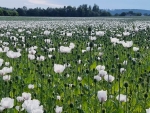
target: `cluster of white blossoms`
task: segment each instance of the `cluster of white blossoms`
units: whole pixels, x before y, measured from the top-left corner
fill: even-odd
[[[30,47],[28,50],[27,48],[29,55],[28,53],[28,57],[30,60],[34,60],[35,58],[35,57],[37,46],[34,46]]]
[[[60,46],[59,50],[61,54],[62,53],[71,53],[71,50],[74,49],[75,45],[74,43],[70,43],[69,47],[64,46]]]
[[[113,82],[115,78],[114,76],[110,75],[109,76],[106,70],[105,72],[105,66],[101,65],[97,65],[99,66],[96,66],[96,70],[100,71],[99,72],[99,74],[95,76],[94,77],[95,80],[98,81],[102,80],[102,76],[104,79],[105,80],[108,82]],[[100,102],[103,102],[107,100],[107,91],[101,90],[99,92],[98,90],[97,96]],[[127,100],[127,96],[122,94],[118,94],[120,95],[116,96],[117,97],[115,98],[121,102],[126,102]]]
[[[132,47],[133,45],[133,41],[123,41],[125,40],[120,41],[118,38],[114,38],[110,37],[111,43],[115,44],[114,45],[118,44],[122,44],[123,47],[128,48]]]
[[[22,92],[22,96],[18,96],[17,99],[18,102],[22,103],[22,106],[16,106],[16,108],[18,111],[22,111],[25,110],[29,113],[43,113],[44,112],[43,107],[44,106],[40,105],[40,101],[36,99],[31,99],[31,94],[29,93],[24,92],[23,94]]]
[[[12,73],[13,69],[11,65],[10,67],[4,67],[0,70],[0,74],[3,78],[4,81],[9,81],[11,77],[9,74]],[[0,67],[3,65],[4,61],[3,59],[0,59]],[[9,66],[9,62],[5,62],[5,66]]]
[[[26,112],[31,113],[42,113],[44,112],[43,107],[44,106],[40,105],[40,101],[36,99],[31,99],[31,94],[29,93],[24,92],[23,94],[22,92],[22,96],[19,96],[16,98],[19,103],[18,103],[19,105],[16,105],[15,107],[18,112],[23,111],[25,110]],[[9,97],[4,97],[6,98],[2,98],[0,102],[0,112],[2,112],[6,109],[9,109],[14,107],[14,99],[13,99]],[[20,106],[20,102],[22,105]]]
[[[10,58],[17,58],[21,56],[21,53],[19,52],[14,52],[10,50],[11,51],[9,51],[5,54]]]
[[[108,74],[106,70],[105,72],[105,66],[101,65],[97,65],[99,66],[96,66],[96,70],[99,71],[99,74],[95,76],[94,75],[94,79],[97,81],[100,81],[102,78],[103,76],[104,80],[106,80],[108,82],[113,82],[115,78],[114,76]]]

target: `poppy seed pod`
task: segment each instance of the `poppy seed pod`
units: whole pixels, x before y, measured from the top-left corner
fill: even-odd
[[[56,57],[55,54],[54,56],[53,54],[52,59],[54,59],[55,61]]]
[[[134,65],[137,63],[133,60],[132,63]]]
[[[65,84],[63,85],[66,87],[69,85]]]
[[[148,98],[148,94],[146,92],[144,95],[145,98]]]
[[[125,81],[124,85],[127,89],[128,86],[128,83],[126,82]]]
[[[49,84],[51,81],[51,79],[46,80],[48,81]]]
[[[111,71],[113,74],[115,72],[115,68],[112,68]]]
[[[130,56],[130,54],[127,54],[128,59]]]
[[[40,64],[41,67],[43,67],[43,64]]]
[[[96,81],[98,80],[94,79],[94,83],[98,82]]]
[[[86,70],[87,75],[89,72],[89,70]]]
[[[43,73],[42,78],[44,78],[44,74]]]
[[[91,27],[88,27],[88,34],[91,35],[91,31],[92,31]]]
[[[94,45],[93,41],[92,43],[91,41],[89,45],[90,47],[91,49]]]
[[[82,83],[79,83],[80,86],[82,86]]]
[[[122,66],[121,64],[118,64],[118,65],[119,70]]]
[[[136,57],[139,58],[140,58],[140,53],[137,53]]]
[[[18,76],[15,76],[15,79],[18,80]]]
[[[119,57],[118,53],[117,55],[115,55],[116,58],[120,58]]]
[[[106,113],[106,111],[103,107],[102,112],[102,113]]]
[[[80,59],[80,55],[77,55],[77,59],[79,60]]]
[[[74,107],[73,103],[70,103],[70,108],[73,108]]]
[[[112,68],[115,68],[115,65],[113,63]]]
[[[9,83],[11,86],[13,82],[11,81]]]

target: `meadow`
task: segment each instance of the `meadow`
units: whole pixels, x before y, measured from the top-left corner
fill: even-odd
[[[44,18],[36,17],[0,17],[0,92],[0,112],[7,113],[150,113],[150,65],[150,18],[146,17],[104,18],[105,17],[97,18],[54,18],[42,17]]]

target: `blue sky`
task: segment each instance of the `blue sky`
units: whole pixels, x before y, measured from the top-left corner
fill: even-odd
[[[93,6],[95,4],[99,5],[100,9],[146,9],[150,10],[150,0],[0,0],[0,6],[2,7],[15,8],[13,7],[17,8],[20,7],[27,6],[27,8],[32,8],[39,7],[43,8],[52,7],[60,7],[67,6],[69,5],[78,7],[79,5],[86,4]]]

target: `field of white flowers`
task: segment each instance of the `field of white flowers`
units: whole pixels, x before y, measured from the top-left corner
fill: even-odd
[[[27,17],[0,17],[0,112],[7,113],[150,113],[150,48],[150,19],[142,17],[138,18],[68,18],[49,18]]]

